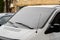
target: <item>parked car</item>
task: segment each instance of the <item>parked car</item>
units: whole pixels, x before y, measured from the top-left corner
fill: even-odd
[[[45,5],[43,6],[28,6],[23,8],[16,13],[9,21],[0,27],[0,33],[1,39],[6,40],[60,40],[60,6],[58,5],[53,6],[55,5],[48,6],[50,5],[47,6]]]
[[[0,17],[4,16],[6,13],[0,13]]]
[[[6,23],[14,14],[12,13],[1,13],[0,16],[0,26]]]

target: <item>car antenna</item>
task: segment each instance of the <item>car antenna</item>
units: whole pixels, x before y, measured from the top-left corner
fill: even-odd
[[[39,16],[37,27],[36,29],[36,33],[38,33],[38,30],[40,18],[41,14]]]

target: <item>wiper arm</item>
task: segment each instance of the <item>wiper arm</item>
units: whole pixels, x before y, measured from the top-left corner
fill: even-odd
[[[9,21],[7,21],[11,24],[15,24],[13,22]]]
[[[8,22],[13,25],[13,27],[17,28],[19,27],[15,26],[13,22],[9,21]]]
[[[30,27],[29,26],[22,23],[16,22],[16,23],[26,27],[30,29],[35,29]]]

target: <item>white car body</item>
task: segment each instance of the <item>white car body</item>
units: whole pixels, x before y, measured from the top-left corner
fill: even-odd
[[[9,21],[13,22],[15,26],[19,27],[20,28],[16,28],[9,24],[8,22],[0,27],[0,36],[2,36],[8,38],[14,39],[25,40],[52,40],[52,37],[54,38],[54,35],[52,34],[44,34],[44,33],[50,24],[49,24],[54,15],[58,12],[60,12],[60,7],[59,9],[60,6],[58,5],[49,5],[51,6],[47,5],[43,5],[45,6],[28,6],[23,8],[14,15]],[[24,27],[18,24],[15,24],[15,22],[18,22],[23,23],[27,25],[32,28],[33,28],[35,29],[30,29],[26,27]],[[36,32],[37,30],[37,34]],[[10,25],[10,26],[9,27],[9,25]],[[52,35],[52,36],[51,36],[51,35]]]

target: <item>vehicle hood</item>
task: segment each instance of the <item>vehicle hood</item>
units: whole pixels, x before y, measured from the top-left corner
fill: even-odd
[[[35,30],[28,29],[16,28],[3,25],[0,27],[0,36],[7,37],[8,38],[19,39],[23,40],[30,36],[31,34],[35,33]]]

